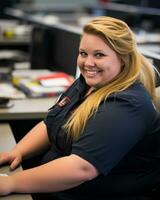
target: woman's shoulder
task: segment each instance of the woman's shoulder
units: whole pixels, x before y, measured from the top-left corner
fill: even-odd
[[[140,111],[144,111],[144,110],[149,113],[152,113],[156,111],[152,101],[152,99],[148,92],[143,85],[139,82],[135,82],[135,83],[123,91],[117,92],[109,96],[106,101],[106,106],[109,102],[109,104],[115,107],[120,107],[118,106],[125,108],[125,107],[135,109]]]
[[[114,100],[122,100],[131,102],[135,103],[139,101],[143,101],[143,103],[147,101],[151,102],[152,101],[151,97],[148,92],[143,85],[139,82],[135,82],[135,83],[131,85],[131,86],[124,90],[119,92],[117,92],[109,96],[109,100],[110,99],[114,98]]]

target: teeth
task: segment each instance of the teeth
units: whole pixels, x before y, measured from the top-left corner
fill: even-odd
[[[85,68],[86,71],[99,71],[97,69],[93,68],[92,69],[90,68]]]
[[[90,71],[92,70],[86,70],[86,73],[90,75],[96,75],[97,73],[97,71],[92,71],[94,70]]]

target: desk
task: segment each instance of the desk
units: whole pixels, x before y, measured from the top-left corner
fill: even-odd
[[[12,148],[15,144],[15,142],[14,137],[8,124],[0,124],[0,151],[4,151]],[[31,195],[27,194],[12,194],[12,195],[1,197],[0,198],[2,200],[32,200],[32,199]],[[18,171],[22,170],[21,166],[20,168],[19,166],[16,170],[12,171],[9,170],[9,166],[0,166],[0,173],[3,173],[12,174]]]
[[[39,122],[44,119],[44,118],[46,115],[48,110],[55,102],[57,98],[49,97],[51,98],[37,98],[35,99],[31,98],[11,100],[11,103],[15,104],[12,107],[8,108],[0,108],[0,121],[9,123],[15,138],[17,142],[22,138],[23,138],[25,134]]]
[[[0,120],[12,120],[31,119],[43,119],[45,116],[48,110],[55,102],[57,98],[50,97],[52,98],[43,98],[31,99],[25,98],[27,99],[11,100],[11,101],[15,105],[11,106],[13,107],[0,109]]]

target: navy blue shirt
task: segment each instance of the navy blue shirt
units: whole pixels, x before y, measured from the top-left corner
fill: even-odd
[[[90,198],[99,199],[100,196],[107,197],[123,196],[146,195],[152,194],[160,183],[160,118],[155,108],[149,95],[141,83],[137,82],[124,91],[110,95],[105,101],[101,102],[97,112],[89,119],[83,133],[76,142],[66,141],[66,133],[63,132],[62,126],[66,121],[70,115],[71,111],[83,101],[85,93],[88,88],[83,78],[81,76],[71,87],[50,110],[44,122],[46,123],[49,137],[52,144],[51,148],[46,154],[42,161],[43,163],[66,155],[75,154],[86,160],[96,167],[101,174],[93,180],[84,183],[63,193],[70,195],[74,197],[81,196]]]

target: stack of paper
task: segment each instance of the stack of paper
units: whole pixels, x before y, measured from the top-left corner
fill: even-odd
[[[31,72],[25,73],[25,76],[19,74],[14,73],[13,76],[13,81],[14,85],[22,90],[27,96],[32,97],[45,97],[56,96],[60,94],[66,90],[73,82],[74,79],[68,74],[62,72],[58,72],[44,71],[37,71],[37,76],[35,69],[32,73],[32,70],[29,71]],[[27,73],[28,75],[28,76],[26,75]]]
[[[14,87],[11,83],[7,82],[1,82],[0,85],[0,98],[16,99],[22,99],[26,97],[26,95],[21,91]]]

